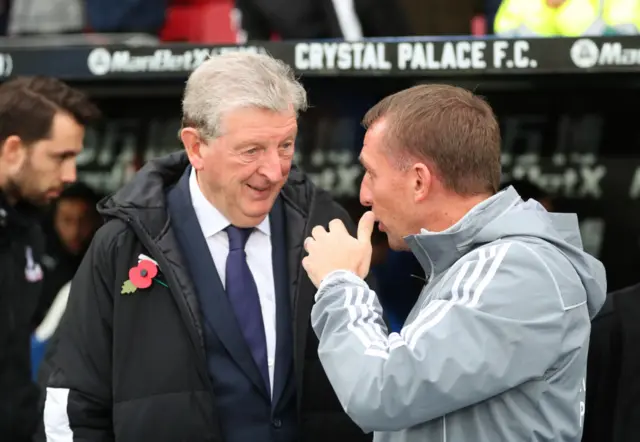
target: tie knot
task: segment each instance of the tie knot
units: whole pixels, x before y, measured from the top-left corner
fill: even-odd
[[[244,250],[247,241],[253,230],[253,228],[241,228],[231,225],[226,228],[229,240],[229,250]]]

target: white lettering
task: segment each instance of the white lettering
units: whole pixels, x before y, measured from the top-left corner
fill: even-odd
[[[606,175],[606,167],[603,165],[599,165],[594,167],[584,167],[580,169],[580,175],[582,179],[582,186],[579,193],[581,197],[591,196],[594,198],[600,198],[602,195],[600,184],[601,179]]]
[[[252,46],[237,47],[198,48],[187,50],[181,53],[175,53],[170,49],[158,49],[148,55],[132,55],[131,50],[121,50],[111,53],[103,48],[96,48],[90,55],[88,61],[89,69],[96,75],[103,75],[110,72],[125,72],[129,73],[148,72],[164,72],[191,71],[204,62],[210,55],[241,51],[259,53],[264,52],[263,48]]]
[[[397,47],[397,57],[398,69],[403,70],[407,68],[408,63],[412,60],[414,56],[413,45],[412,43],[399,43]]]
[[[485,54],[486,42],[482,41],[460,41],[458,42],[445,42],[442,46],[442,52],[439,54],[437,50],[438,46],[431,42],[423,43],[400,43],[397,47],[397,58],[398,68],[401,70],[411,69],[411,70],[470,69],[486,69]]]
[[[296,69],[303,70],[309,70],[309,43],[297,43],[294,48],[294,61]]]
[[[506,50],[510,44],[506,41],[499,40],[494,42],[493,47],[493,68],[502,68],[503,64],[503,60],[505,60],[506,56]]]
[[[385,43],[359,42],[321,43],[316,42],[312,43],[298,43],[295,47],[294,53],[295,67],[300,70],[347,70],[351,69],[360,70],[389,70],[393,67],[386,57],[386,47]]]
[[[618,42],[612,42],[614,43],[606,42],[608,43],[603,43],[598,60],[598,65],[618,65],[627,66],[640,64],[640,48],[623,48],[622,44]]]
[[[530,65],[530,61],[528,57],[523,54],[529,51],[529,42],[524,40],[518,40],[514,42],[514,66],[518,68],[528,68]]]
[[[343,167],[339,167],[337,170],[338,178],[338,183],[332,190],[332,195],[336,197],[341,197],[358,196],[358,179],[362,173],[362,169],[359,165],[355,164],[354,165]]]
[[[456,56],[456,49],[453,43],[449,42],[444,42],[443,49],[441,61],[441,67],[444,69],[457,69]]]

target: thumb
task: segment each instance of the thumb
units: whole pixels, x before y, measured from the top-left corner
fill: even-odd
[[[359,241],[368,243],[370,243],[375,221],[375,214],[371,211],[367,211],[359,220],[357,235]]]

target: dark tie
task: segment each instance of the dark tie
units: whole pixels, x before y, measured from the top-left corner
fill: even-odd
[[[266,340],[261,307],[257,287],[252,274],[246,260],[245,245],[253,229],[241,228],[229,225],[226,229],[229,240],[229,252],[226,263],[226,291],[245,339],[260,372],[264,379],[268,389],[270,388],[268,369]]]

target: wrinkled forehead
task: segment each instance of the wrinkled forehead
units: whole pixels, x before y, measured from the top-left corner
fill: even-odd
[[[263,143],[281,142],[296,136],[298,127],[296,114],[293,110],[281,111],[275,111],[257,108],[247,108],[235,110],[224,115],[221,121],[221,135],[236,140],[251,141]]]

